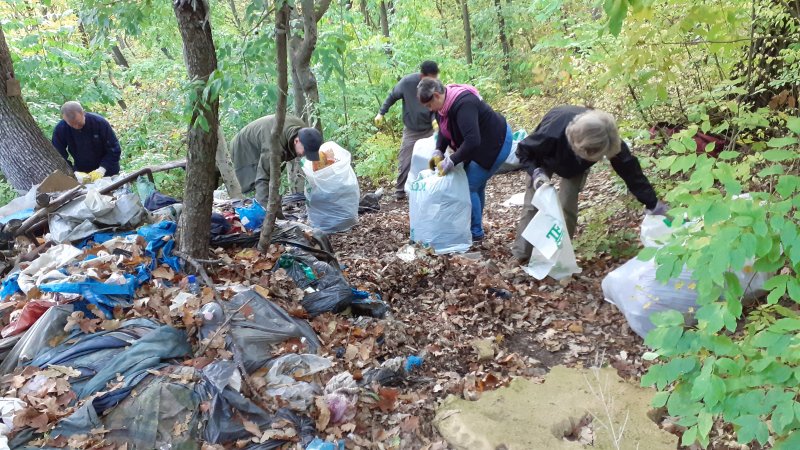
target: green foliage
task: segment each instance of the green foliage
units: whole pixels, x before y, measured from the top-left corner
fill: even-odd
[[[637,251],[638,236],[635,229],[615,226],[613,221],[614,211],[605,205],[599,205],[581,210],[579,219],[583,222],[583,227],[575,242],[576,251],[583,260],[590,260],[605,254],[617,258],[629,258],[634,256]]]
[[[396,171],[397,157],[400,145],[399,141],[386,134],[376,134],[360,147],[359,161],[356,165],[355,170],[359,177],[366,178],[377,184],[383,182],[387,182],[393,180],[396,176]]]
[[[7,182],[5,178],[0,178],[0,207],[5,205],[15,198],[17,197],[17,193],[11,185]]]
[[[653,319],[658,326],[647,336],[646,343],[653,348],[663,364],[652,367],[642,380],[643,385],[656,387],[663,392],[656,397],[655,403],[666,404],[669,414],[681,417],[679,423],[688,428],[682,439],[682,445],[690,445],[695,441],[708,446],[711,421],[717,417],[733,425],[740,443],[747,444],[753,441],[765,446],[771,435],[777,439],[776,448],[793,448],[800,432],[800,404],[797,400],[800,362],[794,351],[800,343],[800,317],[791,305],[800,302],[800,237],[797,209],[800,204],[800,176],[783,175],[800,155],[797,138],[798,120],[790,117],[786,124],[793,134],[770,140],[764,151],[751,153],[730,151],[715,159],[699,154],[686,138],[691,132],[674,134],[667,147],[670,154],[656,162],[657,167],[672,174],[685,173],[688,179],[673,189],[667,197],[676,207],[672,210],[677,222],[699,220],[698,224],[679,230],[673,243],[642,257],[654,255],[659,266],[657,277],[664,281],[675,276],[685,267],[692,270],[697,283],[698,303],[696,327],[685,329],[682,317],[676,313],[665,313]],[[757,271],[773,275],[762,287],[768,292],[765,304],[759,305],[744,321],[744,300]],[[743,282],[734,273],[745,273]]]

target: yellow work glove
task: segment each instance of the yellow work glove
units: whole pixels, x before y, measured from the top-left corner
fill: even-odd
[[[89,174],[82,172],[76,172],[78,171],[74,172],[75,177],[79,183],[83,184],[89,181],[91,177],[90,176]]]
[[[104,177],[106,170],[105,168],[101,167],[93,171],[88,174],[88,175],[93,183],[94,182],[98,180],[103,177]]]
[[[374,121],[375,125],[378,126],[382,124],[384,118],[383,114],[380,114],[380,113],[375,116]]]
[[[437,169],[444,158],[443,152],[436,150],[433,154],[429,161],[429,169],[432,170],[437,170]]]

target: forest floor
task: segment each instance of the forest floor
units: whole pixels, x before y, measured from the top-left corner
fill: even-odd
[[[487,238],[467,255],[427,256],[406,263],[395,254],[408,240],[408,203],[385,198],[378,213],[362,215],[358,226],[346,233],[333,235],[332,242],[349,281],[359,289],[380,293],[391,307],[391,318],[372,324],[357,323],[346,331],[320,337],[332,356],[339,353],[336,366],[354,373],[391,357],[424,354],[425,364],[396,389],[381,389],[373,396],[379,407],[363,403],[353,428],[328,427],[329,437],[343,436],[369,448],[373,448],[447,448],[432,423],[437,405],[449,394],[477,400],[482,392],[506,385],[512,377],[542,378],[552,366],[589,367],[600,361],[617,369],[622,378],[638,380],[644,370],[642,340],[631,331],[619,310],[602,299],[601,279],[625,260],[602,254],[586,261],[581,256],[581,247],[575,248],[582,273],[563,283],[549,278],[538,282],[511,261],[510,249],[521,207],[503,207],[502,202],[524,189],[526,174],[519,172],[495,176],[488,184],[484,222]],[[593,171],[579,201],[583,212],[594,204],[618,212],[608,215],[609,229],[629,228],[637,233],[642,212],[625,208],[625,191],[614,184],[614,177],[600,169]],[[384,333],[378,346],[372,328],[377,327]],[[638,240],[620,245],[637,246]],[[314,323],[317,330],[326,328],[319,323]],[[586,226],[579,221],[579,233]],[[332,320],[319,317],[314,322]]]

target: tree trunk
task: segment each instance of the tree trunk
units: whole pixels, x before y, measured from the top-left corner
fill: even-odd
[[[234,21],[234,23],[237,29],[241,32],[243,29],[242,24],[237,11],[235,0],[229,0],[228,2]]]
[[[374,28],[374,24],[372,23],[372,19],[370,15],[366,0],[360,0],[360,10],[364,18],[365,23],[368,27],[373,28]]]
[[[302,113],[301,117],[310,125],[322,131],[322,126],[317,109],[319,102],[319,93],[317,81],[310,66],[311,60],[317,41],[318,34],[317,23],[328,9],[331,0],[322,0],[315,10],[314,0],[301,0],[301,4],[303,20],[303,36],[302,40],[293,37],[290,41],[293,45],[291,57],[292,61],[293,81],[302,91]],[[295,108],[298,109],[298,99],[295,98]]]
[[[499,32],[499,37],[503,52],[503,67],[506,77],[506,81],[510,83],[511,79],[510,68],[509,61],[510,63],[510,48],[506,33],[506,27],[500,0],[494,0],[494,2],[498,18]]]
[[[289,18],[289,11],[288,0],[277,0],[282,2],[276,12],[275,24],[276,35],[278,90],[278,98],[275,123],[270,138],[270,148],[278,148],[280,135],[285,122],[287,102],[288,79],[287,68],[287,38]],[[258,245],[259,252],[266,253],[270,246],[276,218],[280,203],[279,189],[281,180],[280,171],[281,156],[280,152],[272,152],[270,162],[270,172],[268,206],[268,214],[262,227]]]
[[[218,143],[218,98],[212,98],[204,108],[199,103],[195,105],[187,136],[187,169],[184,193],[184,209],[180,217],[179,236],[179,246],[182,251],[195,258],[202,258],[207,255],[209,243],[213,194],[215,187],[215,159]],[[217,67],[217,61],[209,18],[208,3],[204,0],[176,0],[173,4],[183,43],[183,54],[190,80],[207,80]],[[198,98],[203,98],[204,83],[197,90]],[[201,116],[205,119],[208,131],[203,130]]]
[[[449,41],[448,31],[447,30],[447,26],[448,20],[443,11],[441,0],[435,0],[435,4],[440,16],[441,22],[441,28],[444,34],[445,40]],[[444,52],[444,43],[442,43],[442,49]]]
[[[294,109],[294,114],[299,117],[307,121],[306,102],[306,98],[303,91],[301,82],[296,67],[299,63],[292,60],[292,65],[291,69]],[[289,49],[292,55],[299,54],[303,41],[300,35],[302,31],[300,18],[297,9],[293,8],[290,13],[289,44]],[[290,24],[295,24],[294,28]]]
[[[390,37],[388,17],[388,9],[385,0],[380,1],[380,23],[383,36],[388,39]]]
[[[30,113],[26,104],[21,96],[7,96],[8,75],[13,76],[14,70],[10,54],[1,25],[0,27],[0,168],[8,181],[17,191],[26,191],[43,180],[57,169],[68,174],[72,173],[68,165],[42,133]]]
[[[123,53],[118,45],[112,45],[112,54],[113,58],[118,65],[125,68],[129,68],[129,64]]]
[[[225,185],[228,196],[232,199],[243,199],[244,197],[241,189],[241,185],[235,175],[235,171],[232,164],[232,160],[228,153],[228,147],[224,135],[220,129],[218,129],[218,144],[215,157],[217,169],[218,169]]]
[[[473,61],[472,48],[472,42],[471,32],[470,19],[467,0],[461,0],[462,10],[462,17],[464,29],[465,37],[465,43],[466,59],[468,64],[472,65]]]

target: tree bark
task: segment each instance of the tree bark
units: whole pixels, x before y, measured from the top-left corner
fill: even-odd
[[[468,64],[472,65],[473,61],[472,46],[472,41],[470,19],[468,7],[468,0],[461,0],[462,12],[462,19],[464,28],[465,40],[465,45],[466,59]]]
[[[318,33],[317,24],[329,7],[331,0],[321,0],[319,6],[315,9],[314,0],[301,0],[303,23],[303,39],[292,37],[289,41],[292,46],[291,56],[293,71],[293,80],[296,86],[299,86],[302,92],[302,118],[310,125],[322,131],[322,126],[317,109],[319,102],[319,93],[317,81],[310,66],[312,55],[317,43]],[[298,99],[295,98],[295,108],[298,108]]]
[[[494,0],[494,2],[498,19],[499,33],[499,37],[503,52],[503,67],[507,82],[510,83],[511,79],[510,66],[510,49],[506,31],[506,26],[500,0]]]
[[[380,23],[383,36],[388,39],[390,36],[389,24],[388,19],[388,9],[385,0],[381,0],[380,5]]]
[[[218,144],[215,157],[216,161],[216,166],[219,171],[226,188],[228,195],[231,199],[240,199],[244,198],[241,188],[241,186],[236,177],[231,158],[228,153],[228,149],[225,137],[221,130],[222,129],[218,129]]]
[[[41,182],[54,171],[59,170],[68,174],[72,173],[68,165],[43,134],[30,113],[26,104],[21,96],[8,97],[7,92],[8,77],[14,75],[13,65],[2,27],[0,25],[0,168],[8,181],[16,190],[22,192]]]
[[[117,64],[117,65],[121,66],[125,68],[129,68],[129,64],[123,53],[118,45],[112,45],[112,54],[113,58]]]
[[[285,122],[287,102],[288,81],[287,66],[287,39],[289,16],[288,0],[277,0],[282,2],[276,12],[275,24],[276,30],[276,35],[278,90],[278,98],[275,123],[270,138],[270,148],[278,148],[280,135]],[[271,153],[268,205],[268,213],[262,226],[258,247],[259,251],[266,254],[270,245],[280,202],[279,190],[281,177],[280,173],[281,153],[276,151]]]
[[[218,143],[218,98],[212,98],[204,108],[199,103],[195,106],[187,135],[187,165],[184,195],[184,209],[180,217],[179,234],[179,246],[182,251],[195,258],[203,258],[207,255],[210,233],[211,211],[215,186],[215,159]],[[176,0],[173,4],[183,43],[183,51],[189,79],[206,81],[217,68],[217,61],[209,17],[208,4],[206,0]],[[198,119],[203,116],[208,127],[208,131],[204,131]],[[205,83],[197,89],[198,98],[202,99]]]
[[[360,0],[360,10],[364,18],[365,24],[369,27],[374,29],[374,25],[371,18],[367,4],[367,0]]]

